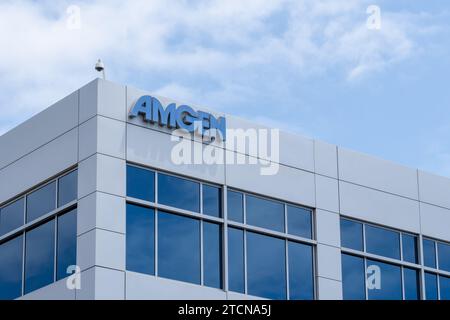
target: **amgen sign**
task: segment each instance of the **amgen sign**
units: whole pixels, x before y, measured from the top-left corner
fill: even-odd
[[[196,111],[188,105],[181,105],[177,106],[174,102],[164,107],[158,99],[148,95],[144,95],[139,98],[131,109],[129,113],[130,118],[141,116],[145,122],[154,123],[174,129],[178,128],[183,129],[191,133],[196,132],[203,136],[207,131],[208,134],[215,133],[215,137],[217,137],[224,141],[226,140],[226,119],[222,117],[217,118],[207,112],[201,111]]]

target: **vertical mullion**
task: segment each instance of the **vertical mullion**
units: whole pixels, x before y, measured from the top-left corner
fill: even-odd
[[[25,229],[22,234],[23,243],[22,244],[22,278],[21,295],[23,296],[25,293],[25,266],[26,248],[26,234]]]
[[[286,203],[283,204],[284,208],[284,233],[288,234],[288,228],[287,213],[287,207]]]
[[[290,300],[290,289],[289,285],[290,281],[289,274],[289,257],[288,252],[289,240],[285,239],[285,260],[286,266],[285,270],[286,274],[286,299],[289,300]]]
[[[157,208],[154,208],[154,238],[155,247],[154,254],[154,263],[155,275],[157,278],[159,273],[158,266],[158,260],[159,262],[158,255],[158,217],[159,213]],[[154,170],[154,195],[155,199],[154,200],[157,205],[158,203],[158,193],[159,195],[158,188],[158,172]]]
[[[203,214],[203,184],[201,183],[199,183],[199,187],[200,197],[199,201],[200,201],[199,207],[200,209],[200,214]]]
[[[154,222],[155,220],[154,227],[154,240],[155,244],[154,253],[154,262],[155,276],[158,277],[159,270],[158,269],[158,213],[158,209],[155,208],[154,211]]]
[[[21,295],[23,296],[25,292],[25,260],[26,254],[25,256],[26,246],[26,234],[25,229],[22,234],[23,245],[22,252],[22,282]],[[24,214],[23,223],[26,224],[27,206],[27,195],[25,195],[24,198],[24,205],[23,212],[24,210],[23,216]]]
[[[228,283],[229,279],[228,272],[228,213],[227,198],[227,194],[228,190],[225,184],[222,190],[222,215],[224,220],[222,237],[223,241],[222,248],[223,251],[221,256],[223,257],[222,266],[222,271],[223,287],[224,291],[229,292],[229,287]]]
[[[436,270],[439,270],[439,264],[438,247],[438,242],[436,241],[434,241],[435,251],[435,255],[436,259],[435,260],[436,266]],[[439,275],[440,274],[436,273],[437,291],[437,300],[440,300],[440,286]]]
[[[366,253],[366,224],[364,223],[362,223],[363,240],[363,252]]]
[[[248,290],[247,271],[247,231],[245,228],[243,231],[244,253],[244,293],[247,294],[248,294]]]
[[[246,226],[247,222],[247,218],[246,205],[246,194],[244,193],[242,193],[243,201],[243,222]]]
[[[440,295],[441,297],[440,292],[440,274],[436,274],[437,290],[437,300],[441,300]]]
[[[54,259],[54,277],[53,281],[55,282],[57,278],[57,241],[58,223],[58,216],[55,216],[54,221]]]
[[[204,254],[203,235],[203,225],[204,223],[202,219],[200,221],[199,219],[200,233],[200,274],[200,284],[203,285],[204,285],[204,268],[203,264],[204,260]]]
[[[400,253],[400,260],[403,261],[404,261],[403,252],[403,233],[401,232],[399,232],[399,237]]]
[[[288,245],[289,243],[287,239],[285,239],[285,260],[286,266],[285,270],[286,274],[286,299],[288,300],[290,299],[289,276],[289,266],[288,249]],[[284,208],[284,232],[287,233],[288,233],[287,213],[287,207],[286,203],[283,204]]]
[[[200,219],[199,223],[200,229],[200,249],[199,247],[200,253],[200,284],[204,286],[204,252],[203,235],[204,223],[203,219]],[[200,200],[199,198],[200,203],[199,204],[200,214],[203,214],[203,184],[199,182],[199,186]]]
[[[420,265],[420,299],[425,300],[426,298],[425,291],[426,293],[425,282],[424,261],[423,244],[423,238],[422,234],[419,234],[418,241],[418,251],[419,258],[418,256],[418,261]]]
[[[366,300],[369,300],[368,292],[367,279],[367,258],[364,257],[363,260],[364,258],[364,282],[365,290]]]
[[[402,300],[406,300],[405,287],[405,281],[404,270],[404,266],[400,266],[401,270],[401,277],[402,293]]]
[[[244,251],[243,249],[244,257],[244,294],[248,294],[247,264],[247,230],[243,228],[243,237]],[[247,225],[247,221],[246,198],[246,194],[242,192],[243,202],[243,222],[245,226]]]
[[[434,243],[435,255],[435,259],[436,269],[439,270],[440,268],[439,264],[438,247],[438,243],[437,241],[433,241]]]
[[[54,282],[56,281],[57,277],[57,243],[58,221],[58,217],[56,214],[54,218],[55,223],[54,230],[55,234],[54,235]],[[59,200],[58,202],[59,194],[59,184],[60,178],[56,179],[55,180],[55,190],[56,194],[55,199],[55,208],[57,209],[59,206]]]
[[[59,188],[59,178],[55,180],[55,194],[56,192],[55,201],[55,208],[56,210],[59,206],[58,200]],[[50,182],[49,184],[51,184]]]

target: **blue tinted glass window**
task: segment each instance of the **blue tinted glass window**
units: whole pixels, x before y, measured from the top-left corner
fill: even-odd
[[[365,269],[364,262],[363,258],[356,257],[351,255],[342,254],[342,267],[343,289],[343,298],[346,300],[365,300]]]
[[[246,206],[247,222],[248,224],[273,230],[283,232],[284,230],[284,205],[281,203],[247,195],[246,198]]]
[[[401,268],[395,265],[367,259],[367,278],[368,300],[402,300],[402,283]]]
[[[25,293],[28,293],[52,283],[54,278],[54,241],[55,221],[52,220],[26,233],[26,243],[25,266]]]
[[[67,277],[73,272],[73,270],[68,273],[67,272],[68,267],[76,265],[76,256],[77,224],[77,211],[76,209],[62,215],[58,217],[57,236],[57,280]]]
[[[200,284],[200,221],[185,217],[162,212],[158,212],[158,272],[160,276],[176,280]]]
[[[423,252],[424,258],[423,256],[425,266],[433,268],[436,268],[436,253],[435,242],[431,240],[427,239],[423,239]]]
[[[397,232],[369,225],[365,225],[366,239],[366,250],[370,253],[392,258],[396,259],[400,259],[400,242],[399,233]]]
[[[227,205],[228,219],[238,222],[243,222],[243,194],[238,192],[231,191],[227,191]]]
[[[289,284],[290,300],[310,300],[314,299],[313,267],[313,258],[312,247],[308,245],[293,242],[289,242],[288,246],[289,266]]]
[[[127,204],[126,211],[126,269],[131,271],[154,275],[155,271],[155,263],[154,259],[155,251],[155,217],[154,210],[130,204]]]
[[[247,232],[247,268],[248,290],[248,294],[273,299],[286,299],[286,276],[285,253],[285,241],[280,239],[258,234],[251,232]]]
[[[221,189],[217,187],[206,185],[202,185],[203,191],[203,214],[219,217],[221,216]]]
[[[154,185],[155,181],[154,177],[155,173],[152,171],[128,165],[127,168],[127,196],[144,200],[151,202],[154,202],[155,198],[155,190]]]
[[[445,271],[450,272],[450,245],[449,245],[437,242],[438,248],[438,253],[439,269]]]
[[[222,272],[221,265],[222,267],[221,252],[221,227],[217,224],[203,222],[203,249],[204,277],[204,285],[217,288],[222,288]]]
[[[406,300],[419,300],[420,298],[420,293],[419,289],[420,285],[419,278],[419,272],[416,270],[408,268],[403,268],[404,276],[405,299]]]
[[[158,176],[158,202],[162,204],[196,212],[200,212],[200,187],[199,183],[184,179],[159,173]]]
[[[0,236],[4,235],[9,232],[23,225],[24,223],[24,199],[22,198],[7,206],[3,207],[0,211]]]
[[[244,232],[241,230],[232,228],[228,228],[228,270],[229,290],[236,292],[244,293]]]
[[[306,209],[292,206],[288,205],[287,208],[288,233],[294,235],[311,239],[312,237],[312,214],[311,210]]]
[[[417,249],[417,237],[412,235],[406,234],[402,234],[402,240],[403,260],[405,261],[413,263],[417,263],[418,262],[417,255],[418,250]]]
[[[22,263],[23,237],[19,236],[0,245],[0,300],[11,300],[20,296],[22,288]]]
[[[126,259],[127,269],[131,271],[155,275],[155,210],[130,204],[127,204],[127,232],[126,237],[127,255]]]
[[[340,225],[341,229],[341,246],[344,247],[356,250],[363,251],[363,225],[357,222],[345,219],[341,219]]]
[[[58,180],[58,206],[62,206],[73,201],[77,199],[77,170],[74,171],[62,177]]]
[[[41,216],[54,210],[56,206],[56,182],[52,182],[27,196],[27,222],[35,219]]]
[[[425,276],[425,290],[426,300],[437,300],[438,298],[437,279],[437,278],[436,274],[428,273],[426,271]]]
[[[440,286],[440,299],[443,300],[450,300],[450,278],[442,276],[439,276]]]

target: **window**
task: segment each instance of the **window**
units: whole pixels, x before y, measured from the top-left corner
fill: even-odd
[[[450,245],[438,242],[437,245],[438,253],[439,269],[445,271],[450,272]]]
[[[450,244],[425,238],[422,243],[423,257],[423,265],[428,268],[438,269],[444,271],[440,272],[426,269],[424,282],[421,281],[421,269],[422,259],[419,259],[419,236],[412,234],[388,229],[341,218],[342,266],[344,299],[364,299],[364,290],[366,299],[397,300],[419,300],[423,298],[430,300],[437,300],[446,294],[441,290],[447,290],[447,278],[441,281],[441,277],[447,277],[442,272],[450,272]],[[374,261],[371,254],[380,255]],[[375,285],[379,279],[379,286]],[[365,277],[367,280],[364,287]]]
[[[208,185],[204,185],[202,186],[203,190],[203,214],[219,217],[221,216],[221,190],[220,188]]]
[[[314,242],[296,237],[312,239],[313,210],[232,190],[227,190],[227,221],[223,220],[223,190],[221,186],[217,186],[129,165],[127,171],[127,195],[126,266],[127,270],[220,289],[225,287],[224,279],[228,279],[227,288],[231,291],[273,299],[315,299],[313,258]],[[223,239],[227,239],[227,269],[223,265],[225,260]],[[151,194],[155,201],[142,202],[137,199],[149,198]],[[157,181],[146,192],[150,181]],[[267,229],[260,232],[258,227]],[[132,181],[143,180],[137,184]],[[224,269],[229,273],[224,275]]]
[[[155,226],[155,214],[153,209],[145,208],[137,205],[127,204],[126,221],[126,268],[131,271],[154,275],[155,271],[155,264],[154,260],[155,248],[155,236],[154,232]]]
[[[401,269],[399,266],[367,259],[368,283],[368,300],[402,300],[402,284]],[[371,267],[375,267],[375,270],[379,270],[380,272],[375,271],[372,275],[374,276],[373,280],[374,286],[369,286],[369,283],[371,283],[371,275],[369,272],[371,269]],[[376,277],[379,277],[379,286],[376,285],[377,280]]]
[[[0,300],[11,300],[20,296],[22,292],[22,263],[23,241],[23,236],[19,236],[0,245]]]
[[[229,290],[237,292],[244,293],[245,289],[244,280],[244,233],[241,229],[229,228],[228,231],[228,270],[229,286]]]
[[[73,270],[68,273],[68,267],[71,266],[76,265],[76,251],[77,229],[77,213],[76,209],[73,210],[58,217],[57,220],[58,225],[57,228],[57,280],[64,278],[72,274]]]
[[[238,192],[228,190],[227,195],[227,205],[228,219],[234,221],[243,223],[243,218],[244,214],[243,207],[243,194]]]
[[[343,288],[343,300],[363,300],[366,298],[365,289],[365,272],[364,259],[356,256],[346,254],[342,254],[342,266]]]
[[[184,179],[160,173],[158,173],[158,202],[162,204],[182,209],[196,212],[200,212],[200,187],[199,183]]]
[[[54,181],[50,183],[27,196],[27,222],[37,219],[43,215],[55,210],[56,206],[56,183]]]
[[[220,225],[213,223],[203,222],[203,251],[204,273],[204,285],[217,288],[222,288],[222,272],[221,249],[222,245],[221,240],[221,229]]]
[[[340,226],[341,224],[341,246],[344,247],[356,250],[363,251],[363,226],[361,223],[346,219],[341,219]]]
[[[435,242],[431,240],[427,239],[423,239],[423,245],[424,265],[428,267],[435,268],[436,268],[436,253]]]
[[[162,212],[158,212],[158,274],[162,277],[198,284],[200,284],[200,221],[195,219]]]
[[[4,207],[0,211],[0,236],[4,235],[7,233],[12,231],[17,228],[21,227],[24,223],[24,197]]]
[[[417,254],[417,237],[412,235],[402,233],[402,246],[403,260],[409,262],[414,263],[418,263]]]
[[[288,205],[287,208],[288,233],[294,235],[302,237],[312,239],[312,214],[311,210],[292,206]]]
[[[247,195],[246,198],[246,205],[247,223],[251,225],[273,230],[281,232],[284,232],[284,205],[281,203],[269,200],[263,199],[258,197]]]
[[[60,207],[65,205],[77,199],[77,170],[75,170],[62,177],[58,181],[58,206]]]
[[[77,169],[56,178],[46,184],[31,191],[27,194],[10,202],[7,206],[0,209],[0,237],[14,231],[8,240],[0,244],[0,299],[14,299],[38,289],[70,275],[75,270],[68,270],[69,266],[76,265],[77,213],[76,205],[72,202],[77,201]]]
[[[419,291],[420,284],[419,277],[419,273],[417,270],[408,268],[403,268],[404,286],[405,296],[405,300],[419,300],[420,298],[420,289]]]
[[[289,291],[291,300],[310,300],[314,299],[313,260],[313,251],[312,246],[289,241],[288,244],[289,278]]]
[[[134,166],[128,165],[127,168],[127,196],[151,202],[155,202],[155,186],[154,188],[155,180],[155,173],[152,171],[140,168]]]
[[[286,299],[286,276],[285,253],[285,242],[281,239],[271,237],[251,232],[247,232],[247,268],[248,290],[248,294],[273,299]]]
[[[26,233],[26,243],[25,266],[25,293],[28,293],[49,284],[53,282],[54,278],[54,243],[55,237],[54,233],[55,229],[55,221],[52,220]]]
[[[437,275],[431,273],[425,272],[425,290],[426,300],[437,300],[438,298],[437,279]]]
[[[365,225],[366,241],[366,248],[368,253],[370,253],[396,259],[400,259],[400,250],[399,233],[397,232],[369,225]]]
[[[440,299],[443,300],[450,300],[450,279],[449,277],[439,276],[440,292]]]

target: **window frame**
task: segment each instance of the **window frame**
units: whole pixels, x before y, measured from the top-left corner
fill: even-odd
[[[73,172],[78,171],[78,166],[73,166],[33,187],[9,200],[0,205],[1,209],[13,203],[18,200],[23,198],[24,202],[24,210],[23,214],[24,222],[21,226],[7,233],[0,237],[0,245],[19,236],[23,236],[22,261],[22,271],[21,296],[25,295],[25,274],[26,252],[26,233],[46,223],[51,222],[54,226],[54,245],[53,250],[54,254],[53,261],[53,281],[50,283],[55,283],[57,280],[57,247],[58,221],[59,217],[73,210],[77,209],[77,205],[78,199],[75,199],[59,207],[58,208],[59,188],[59,179]],[[30,221],[26,222],[27,212],[27,197],[34,192],[52,183],[55,183],[55,209]]]
[[[421,300],[425,300],[425,273],[432,273],[438,276],[450,277],[450,272],[438,269],[438,248],[437,243],[449,244],[447,242],[418,234],[389,227],[343,215],[341,215],[340,219],[350,220],[359,223],[363,224],[363,251],[361,251],[344,247],[340,243],[341,253],[357,256],[364,259],[364,262],[367,268],[367,259],[370,259],[399,266],[401,267],[402,285],[402,299],[405,300],[404,275],[404,268],[414,269],[419,272],[419,294]],[[370,253],[367,252],[366,239],[366,225],[368,225],[392,231],[398,232],[400,237],[400,259],[396,259]],[[412,263],[404,260],[403,251],[403,234],[416,237],[417,245],[417,263]],[[424,264],[423,239],[431,240],[435,242],[436,268],[427,267]],[[438,296],[440,299],[440,293],[439,282],[438,285]],[[366,300],[368,297],[366,287]]]
[[[289,241],[308,245],[312,246],[313,285],[313,298],[317,300],[317,272],[316,249],[317,245],[316,236],[316,224],[315,209],[310,207],[287,201],[234,188],[230,188],[225,184],[216,183],[148,166],[131,162],[127,162],[127,166],[133,166],[154,172],[155,196],[155,201],[153,202],[126,196],[126,203],[154,209],[156,218],[155,223],[157,226],[158,212],[163,211],[167,213],[179,215],[200,220],[200,243],[201,265],[200,263],[201,281],[198,285],[208,287],[204,284],[203,233],[204,223],[213,223],[218,224],[221,228],[221,253],[222,275],[221,273],[222,286],[219,290],[229,291],[228,285],[228,229],[231,228],[242,230],[244,239],[244,294],[248,294],[247,277],[247,249],[246,245],[247,231],[282,239],[285,243],[286,275],[286,283],[285,285],[287,289],[286,298],[289,299],[289,290],[288,247]],[[199,212],[192,211],[166,205],[159,203],[158,186],[158,173],[198,183],[200,186],[200,208]],[[276,202],[283,204],[284,208],[284,232],[277,231],[247,224],[246,203],[246,195],[249,195]],[[311,239],[298,236],[287,233],[287,205],[309,210],[311,214]],[[204,213],[203,208],[203,185],[206,185],[219,188],[221,194],[220,199],[221,205],[219,217],[212,216]],[[228,190],[242,194],[243,198],[243,222],[238,222],[228,219],[227,196]],[[155,248],[155,272],[154,277],[160,277],[158,269],[158,252],[156,243]],[[157,240],[158,234],[158,228],[155,229],[155,237]]]

